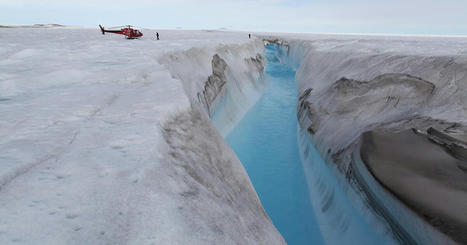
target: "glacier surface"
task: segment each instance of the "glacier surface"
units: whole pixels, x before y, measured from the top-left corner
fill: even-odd
[[[142,40],[127,41],[120,36],[100,35],[97,29],[75,28],[0,28],[0,232],[0,244],[286,244],[265,212],[241,163],[223,139],[258,100],[264,88],[263,41],[248,38],[247,33],[219,31],[159,31],[163,40],[155,41],[155,30],[143,29],[145,36]],[[387,138],[397,140],[397,134],[410,137],[410,142],[437,143],[435,157],[463,159],[465,153],[467,42],[466,38],[277,34],[263,33],[262,38],[279,40],[282,48],[281,62],[295,70],[299,96],[297,108],[299,121],[298,142],[314,210],[324,239],[329,244],[355,243],[366,236],[369,244],[383,237],[388,244],[452,244],[465,242],[466,198],[464,182],[453,184],[445,179],[464,176],[462,161],[452,161],[448,168],[433,162],[428,171],[407,171],[401,174],[394,171],[394,164],[380,164],[379,158],[392,149],[400,156],[402,150],[389,147]],[[423,202],[419,183],[428,183],[434,192],[430,198],[448,200],[449,207],[440,202]],[[401,169],[422,161],[410,151],[412,161],[398,162]],[[385,178],[387,172],[380,169],[390,169],[396,178]]]
[[[117,35],[102,35],[95,29],[70,28],[30,29],[7,28],[0,31],[0,244],[285,244],[283,240],[264,211],[242,165],[209,120],[209,113],[197,99],[197,93],[203,93],[204,83],[212,73],[223,76],[229,82],[233,79],[254,84],[261,74],[262,64],[258,51],[262,44],[248,39],[246,33],[207,31],[159,31],[163,40],[155,41],[155,31],[143,29],[145,39],[129,41]],[[224,71],[213,69],[215,59],[225,61]],[[181,55],[189,59],[186,63],[173,61]]]

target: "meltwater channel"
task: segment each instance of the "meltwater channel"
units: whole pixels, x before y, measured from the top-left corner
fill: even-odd
[[[226,141],[233,149],[244,166],[265,209],[276,227],[289,245],[326,244],[370,245],[375,244],[394,244],[391,233],[382,227],[380,222],[371,221],[371,212],[366,209],[358,211],[324,161],[298,125],[296,106],[297,100],[297,89],[295,83],[295,71],[280,61],[286,54],[280,44],[268,44],[265,48],[265,55],[267,62],[264,79],[266,85],[263,93],[256,103],[226,137]],[[215,123],[222,122],[213,119]]]
[[[324,244],[312,207],[305,177],[298,150],[297,129],[297,114],[296,110],[297,96],[297,90],[294,82],[295,72],[282,64],[276,56],[278,45],[271,44],[266,46],[265,55],[267,62],[265,77],[266,87],[262,96],[225,139],[236,153],[243,164],[266,211],[289,245],[300,244]]]

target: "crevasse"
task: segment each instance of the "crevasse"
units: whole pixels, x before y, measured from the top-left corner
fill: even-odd
[[[374,244],[384,240],[388,244],[394,243],[390,236],[383,238],[383,234],[374,229],[359,213],[352,204],[339,184],[318,153],[306,138],[301,130],[297,130],[297,118],[295,108],[297,97],[293,79],[292,60],[287,57],[289,51],[287,45],[267,44],[266,49],[267,66],[266,71],[266,87],[265,92],[254,107],[250,110],[227,137],[227,141],[233,148],[244,165],[266,210],[276,226],[289,244],[317,244],[321,243],[334,244]],[[283,101],[292,97],[292,108],[282,108],[288,105]],[[291,168],[298,168],[297,172],[292,175],[287,175]],[[301,202],[310,202],[314,205],[296,204]],[[304,179],[297,188],[297,179]],[[289,93],[293,95],[285,96],[280,93]],[[290,148],[294,148],[292,154],[288,153]],[[283,79],[273,79],[281,76]],[[293,124],[292,128],[286,125]],[[292,74],[287,75],[288,70]],[[219,123],[214,120],[215,125]],[[301,192],[296,190],[305,190]]]
[[[309,119],[299,112],[304,109],[298,105],[299,113],[290,119],[297,123],[296,117],[300,119],[299,127],[292,133],[297,135],[295,144],[286,141],[284,136],[275,138],[271,137],[278,131],[285,131],[286,126],[274,123],[274,120],[281,120],[285,113],[277,108],[281,104],[269,105],[267,100],[282,99],[278,94],[272,93],[270,77],[288,70],[293,71],[299,68],[303,59],[310,59],[309,52],[311,45],[307,42],[292,42],[291,43],[267,44],[265,55],[267,60],[265,73],[266,89],[258,101],[235,126],[226,139],[244,165],[266,210],[276,226],[289,244],[319,243],[334,244],[433,244],[441,242],[445,239],[396,200],[374,180],[356,155],[355,174],[350,177],[342,175],[337,166],[328,158],[323,159],[314,144],[319,144],[319,140],[313,142],[313,137],[304,127]],[[287,154],[285,149],[292,144],[297,148],[297,154],[305,175],[306,193],[298,194],[293,187],[280,189],[278,186],[284,187],[283,176],[274,174],[275,168],[287,168],[293,165],[280,166],[275,159]],[[297,235],[298,230],[304,231],[302,221],[290,222],[283,216],[293,217],[293,211],[287,211],[292,202],[288,203],[281,198],[280,192],[287,192],[291,195],[303,195],[311,201],[309,213],[303,216],[311,220],[311,224],[319,226],[319,233],[307,232],[308,237]],[[222,117],[213,117],[214,124],[219,125]],[[278,88],[292,90],[296,94],[295,86]],[[274,147],[274,141],[280,141],[283,147]],[[277,113],[276,118],[268,116],[261,119],[266,114]],[[223,112],[223,103],[216,113]],[[302,68],[299,73],[307,73]],[[293,74],[288,82],[293,82]],[[231,102],[236,102],[235,98],[230,98]],[[305,208],[298,205],[294,209]],[[261,120],[270,120],[262,124]],[[288,161],[295,161],[292,156]],[[303,81],[297,83],[303,85]],[[289,179],[289,182],[297,181]],[[261,125],[250,125],[257,123]]]
[[[395,199],[373,179],[361,162],[358,155],[354,155],[353,174],[344,174],[327,154],[325,150],[333,148],[311,134],[308,127],[311,119],[302,100],[310,93],[305,80],[309,75],[307,69],[302,68],[305,60],[308,66],[321,62],[314,58],[311,43],[306,41],[283,41],[278,44],[268,44],[264,59],[257,41],[254,46],[235,47],[227,47],[216,50],[216,53],[208,52],[203,59],[211,60],[212,69],[207,69],[204,65],[202,74],[178,74],[178,78],[184,82],[184,87],[193,104],[210,116],[218,130],[236,152],[246,169],[265,208],[275,225],[290,244],[314,243],[339,244],[437,244],[444,241],[443,237]],[[295,136],[295,144],[298,161],[302,167],[301,173],[304,177],[300,189],[306,192],[289,192],[309,200],[307,213],[300,218],[307,217],[318,232],[309,232],[305,235],[295,235],[307,229],[298,228],[301,222],[288,226],[286,220],[293,216],[285,212],[288,208],[294,208],[274,196],[278,192],[273,182],[275,178],[262,178],[260,174],[271,172],[276,166],[269,165],[271,156],[263,149],[277,141],[286,144],[285,137],[267,140],[263,136],[274,135],[275,131],[283,130],[282,125],[274,124],[274,117],[268,118],[270,125],[255,127],[256,117],[261,114],[262,101],[278,97],[269,91],[271,84],[268,77],[284,70],[297,71],[295,82],[298,86],[298,102],[294,86],[281,89],[292,89],[299,114],[289,119],[298,124],[292,132]],[[174,55],[182,58],[169,63],[176,66],[173,70],[179,70],[179,65],[192,65],[199,58],[183,53]],[[244,139],[254,137],[264,144],[256,144]],[[279,191],[287,193],[290,189],[285,188]],[[288,81],[293,84],[293,75]],[[266,64],[266,73],[262,72]],[[271,126],[270,131],[264,128]],[[279,156],[281,152],[273,152]]]

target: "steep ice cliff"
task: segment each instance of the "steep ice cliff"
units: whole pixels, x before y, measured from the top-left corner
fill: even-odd
[[[188,216],[200,215],[197,221],[191,223],[197,226],[201,223],[218,223],[222,216],[226,221],[221,223],[222,228],[215,226],[223,237],[217,238],[213,233],[211,239],[215,239],[216,244],[233,243],[284,244],[284,240],[275,228],[262,206],[241,163],[222,137],[228,133],[256,101],[262,92],[263,85],[261,77],[264,67],[262,55],[262,42],[256,41],[241,45],[223,45],[216,48],[192,49],[186,51],[176,52],[163,56],[160,60],[171,72],[172,76],[181,81],[193,107],[187,112],[178,113],[172,120],[167,121],[163,128],[165,138],[170,147],[170,158],[174,165],[181,166],[183,175],[188,174],[193,180],[186,195],[190,200],[200,198],[207,192],[206,200],[216,201],[220,202],[218,209],[211,209],[210,213],[200,212],[196,209],[206,209],[206,203],[202,202],[188,205],[193,206],[186,210]],[[212,125],[211,117],[217,117],[216,126]],[[189,71],[185,67],[192,67]]]
[[[467,101],[465,97],[467,86],[467,52],[465,39],[444,38],[321,36],[283,38],[287,53],[283,60],[291,65],[299,64],[296,79],[299,89],[298,115],[303,134],[314,144],[357,207],[369,217],[370,222],[383,223],[397,241],[407,244],[442,244],[467,242],[466,183],[465,160],[462,156],[466,146],[460,142],[465,138]]]
[[[241,45],[218,46],[215,50],[205,49],[193,49],[182,52],[175,52],[165,56],[160,59],[161,63],[165,64],[175,78],[181,80],[187,94],[191,100],[192,104],[196,106],[204,112],[206,112],[207,116],[216,118],[215,122],[218,129],[224,137],[227,135],[233,127],[256,101],[259,97],[264,86],[263,82],[261,78],[264,68],[262,55],[263,49],[263,44],[261,40],[256,40],[250,43]],[[216,110],[221,104],[222,110]],[[191,67],[191,69],[186,69],[186,67]]]

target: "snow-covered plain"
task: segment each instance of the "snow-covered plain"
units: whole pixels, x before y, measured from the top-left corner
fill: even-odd
[[[155,31],[143,29],[144,37],[140,40],[127,40],[119,35],[101,35],[98,29],[62,28],[7,28],[0,31],[0,244],[284,244],[283,240],[264,211],[243,167],[209,120],[208,114],[194,96],[203,91],[204,83],[213,72],[212,60],[216,53],[228,66],[223,78],[253,83],[258,80],[262,66],[257,54],[261,52],[262,43],[248,38],[247,33],[216,31],[176,31],[158,30],[162,40],[155,41]],[[190,62],[175,63],[178,56],[190,57]],[[194,80],[180,81],[189,77]]]

